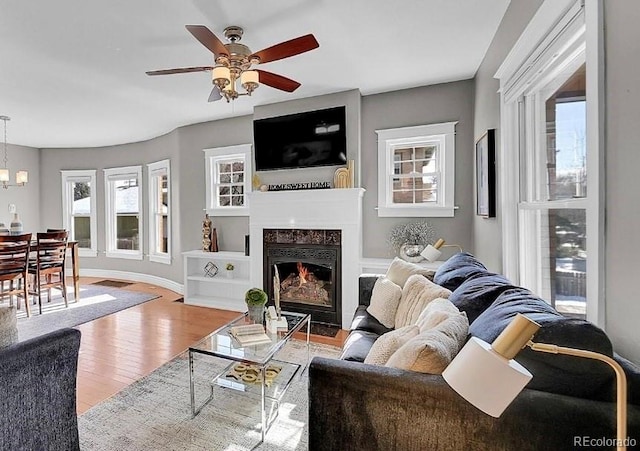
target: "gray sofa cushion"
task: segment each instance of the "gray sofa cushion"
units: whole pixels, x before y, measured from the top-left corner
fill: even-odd
[[[339,359],[344,360],[360,362],[364,362],[366,357],[374,343],[378,339],[379,335],[369,331],[355,330],[350,333],[343,346],[343,352]]]
[[[440,266],[437,270],[433,280],[436,284],[440,285],[452,291],[456,290],[462,283],[471,278],[478,277],[490,274],[484,265],[471,254],[467,253],[457,253]]]
[[[490,307],[485,310],[470,326],[470,334],[491,344],[518,312],[541,324],[541,328],[534,337],[534,341],[592,351],[611,356],[613,352],[611,342],[604,332],[592,323],[577,319],[563,317],[544,301],[522,287],[504,291]],[[589,399],[597,399],[600,393],[608,388],[614,379],[614,373],[606,364],[588,359],[533,351],[527,347],[517,355],[516,360],[531,372],[534,376],[527,388]]]
[[[462,311],[466,312],[469,322],[472,323],[485,310],[494,302],[501,293],[509,289],[518,287],[512,285],[510,281],[501,275],[488,273],[484,275],[466,280],[449,295],[449,300]]]
[[[351,330],[369,331],[374,333],[377,335],[381,335],[392,330],[391,328],[388,328],[382,324],[372,315],[367,310],[367,306],[359,305],[354,315],[350,329]]]

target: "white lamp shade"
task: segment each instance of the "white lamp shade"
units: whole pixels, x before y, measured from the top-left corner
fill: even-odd
[[[472,337],[442,374],[448,385],[469,402],[482,411],[494,417],[498,418],[532,378],[531,373],[514,360],[508,360],[493,351],[489,344],[475,337]]]
[[[223,86],[230,82],[230,71],[228,67],[224,66],[217,66],[213,68],[212,74],[212,78],[214,82],[218,85],[222,85]]]
[[[433,262],[437,260],[442,254],[442,252],[437,249],[433,246],[429,245],[425,247],[425,249],[421,252],[421,256],[425,258],[427,260],[431,262]]]
[[[17,184],[21,184],[28,183],[28,172],[24,170],[23,170],[16,172],[16,182]]]
[[[7,169],[0,169],[0,182],[9,182],[9,170]]]
[[[256,71],[252,70],[248,70],[241,73],[241,84],[244,86],[249,83],[253,84],[258,85],[259,81],[259,73]]]

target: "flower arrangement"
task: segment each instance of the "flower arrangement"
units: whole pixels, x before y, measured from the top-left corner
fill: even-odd
[[[426,221],[418,221],[404,224],[399,224],[393,227],[388,238],[388,242],[393,249],[397,251],[404,245],[409,244],[417,244],[426,246],[434,241],[436,233],[432,226]]]
[[[256,288],[251,288],[246,292],[245,297],[245,301],[248,306],[262,306],[266,304],[267,300],[267,295],[262,289]]]
[[[233,271],[235,267],[234,266],[232,263],[227,263],[226,266],[226,270],[229,271]]]

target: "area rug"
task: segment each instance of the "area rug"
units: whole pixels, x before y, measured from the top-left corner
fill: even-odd
[[[307,371],[296,376],[282,399],[278,416],[266,435],[265,442],[256,448],[260,440],[260,399],[245,393],[226,388],[216,388],[214,398],[195,418],[191,418],[190,403],[188,355],[184,353],[144,378],[131,385],[109,399],[94,407],[79,417],[81,449],[106,451],[115,450],[139,451],[158,450],[209,450],[242,451],[254,449],[273,451],[308,450],[307,431],[308,406]],[[196,404],[202,403],[208,395],[211,378],[229,365],[227,360],[198,355],[195,359]],[[276,357],[291,362],[304,362],[306,358],[306,345],[303,341],[291,340]],[[338,358],[341,349],[331,346],[311,343],[311,356]]]
[[[43,315],[38,314],[38,305],[31,305],[32,316],[27,318],[23,306],[18,315],[18,332],[19,340],[22,341],[66,327],[73,327],[81,324],[154,299],[159,296],[153,294],[130,291],[93,284],[80,285],[80,302],[75,302],[72,290],[68,292],[69,307],[65,308],[63,299],[58,292],[54,291],[51,302],[46,302],[46,296],[43,296]]]

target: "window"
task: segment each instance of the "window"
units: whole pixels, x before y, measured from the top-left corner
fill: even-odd
[[[375,131],[378,135],[378,217],[454,217],[455,147],[455,122],[382,130]]]
[[[142,194],[140,187],[142,176],[141,166],[104,169],[105,178],[106,234],[106,257],[142,259],[142,214],[140,209],[142,204]]]
[[[496,76],[501,79],[503,131],[506,151],[501,155],[504,177],[502,190],[504,197],[503,239],[506,275],[530,289],[553,305],[558,311],[568,316],[586,318],[590,304],[597,305],[598,271],[591,272],[588,268],[597,268],[599,238],[597,222],[590,222],[589,217],[598,216],[600,207],[597,196],[598,164],[589,163],[598,160],[598,146],[588,143],[589,128],[598,128],[597,120],[588,125],[589,108],[597,108],[597,82],[588,87],[587,80],[591,63],[587,58],[585,16],[581,2],[564,1],[564,11],[560,3],[539,9],[539,13],[551,15],[553,8],[557,14],[550,19],[549,31],[542,43],[517,64],[508,57]],[[592,322],[602,321],[596,310],[588,316]],[[537,22],[535,33],[539,33],[542,28]]]
[[[251,190],[251,144],[240,145],[211,149],[205,149],[206,187],[206,206],[207,213],[217,216],[249,216],[248,199],[248,194]]]
[[[170,203],[170,160],[164,160],[157,162],[148,164],[149,204],[149,260],[155,262],[169,264],[171,263]]]
[[[96,257],[97,253],[96,227],[97,223],[96,212],[96,170],[69,170],[61,171],[62,179],[63,228],[69,231],[69,239],[78,242],[79,255]]]

